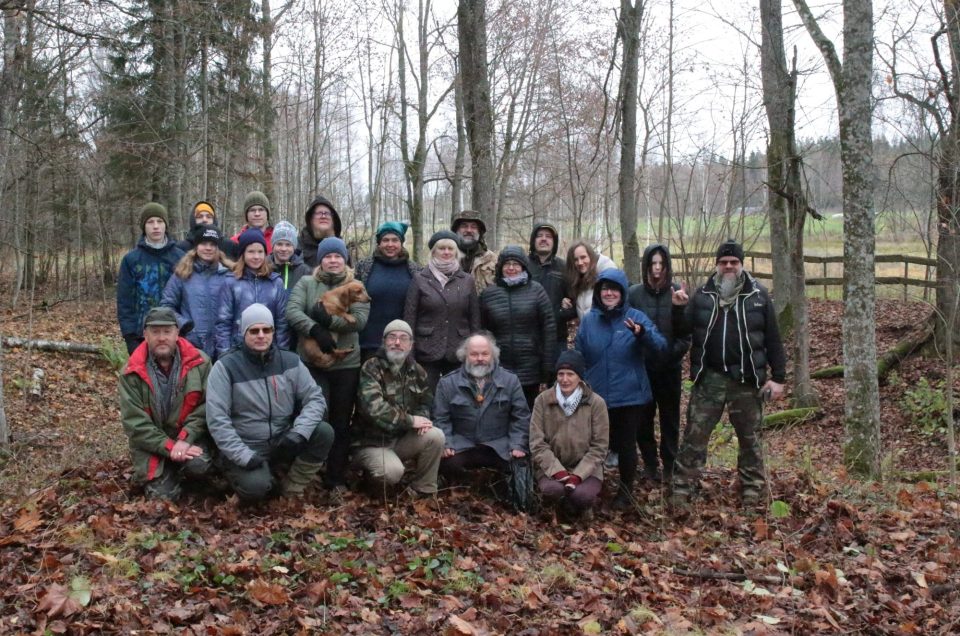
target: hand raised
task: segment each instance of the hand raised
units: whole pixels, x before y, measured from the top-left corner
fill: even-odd
[[[688,304],[689,300],[686,283],[681,283],[681,290],[672,289],[672,301],[673,305],[684,306]]]

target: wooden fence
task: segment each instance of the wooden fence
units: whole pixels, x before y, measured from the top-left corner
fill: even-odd
[[[910,286],[922,288],[924,299],[928,298],[929,290],[936,288],[936,272],[937,260],[923,257],[904,255],[879,255],[874,256],[875,264],[903,264],[903,276],[876,276],[875,281],[876,285],[894,285],[903,286],[903,299],[908,300],[908,290]],[[842,276],[829,276],[829,265],[843,264],[843,255],[825,256],[804,255],[804,265],[820,265],[822,274],[818,277],[807,276],[805,283],[809,287],[821,286],[825,299],[828,295],[828,288],[832,286],[843,286],[844,280]],[[686,262],[707,260],[709,264],[714,263],[715,252],[703,252],[686,254],[671,254],[672,260],[684,262],[683,269],[676,268],[675,275],[688,280],[698,280],[712,274],[713,270],[687,272]],[[773,254],[764,252],[747,252],[745,267],[755,278],[772,281],[771,263]],[[924,267],[924,278],[910,278],[910,265]],[[757,268],[758,260],[767,267]]]

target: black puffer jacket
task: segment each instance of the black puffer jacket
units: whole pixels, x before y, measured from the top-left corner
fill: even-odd
[[[627,300],[630,306],[643,312],[654,322],[660,332],[667,340],[668,348],[665,354],[645,358],[647,369],[675,369],[681,365],[684,356],[690,347],[691,336],[675,337],[673,332],[674,312],[683,313],[683,307],[672,305],[672,290],[680,290],[680,285],[672,283],[672,263],[668,247],[661,244],[652,244],[646,248],[643,255],[641,273],[643,282],[633,285],[629,288]],[[660,252],[664,262],[664,273],[666,284],[657,290],[650,285],[648,276],[653,256]]]
[[[563,310],[560,305],[564,297],[571,297],[568,291],[565,276],[566,261],[556,256],[559,242],[559,236],[555,227],[548,223],[539,223],[534,226],[530,236],[529,253],[529,273],[532,280],[539,283],[545,289],[553,308],[558,342],[565,343],[567,338],[567,321],[577,316],[575,308],[568,310]],[[553,249],[550,257],[546,263],[541,263],[535,251],[535,235],[542,229],[547,229],[553,233],[554,241]]]
[[[338,238],[342,237],[342,223],[340,215],[330,200],[322,195],[317,195],[308,206],[304,215],[304,225],[301,229],[298,236],[298,243],[304,262],[312,269],[319,265],[317,257],[317,249],[320,241],[315,238],[310,230],[314,208],[319,205],[325,205],[332,211],[334,234]]]
[[[493,333],[501,350],[500,365],[517,375],[522,385],[526,386],[549,382],[552,377],[557,345],[554,311],[547,293],[539,283],[528,279],[525,283],[509,286],[503,281],[503,266],[506,260],[518,260],[529,275],[529,265],[525,254],[520,246],[508,246],[501,251],[497,263],[495,284],[485,288],[480,297],[481,322],[483,327]]]
[[[713,368],[718,372],[727,374],[739,381],[754,384],[758,389],[767,381],[767,365],[771,370],[771,380],[781,384],[785,382],[786,360],[772,301],[766,289],[745,271],[746,280],[735,302],[726,312],[719,306],[719,294],[713,276],[694,293],[682,317],[674,326],[675,334],[685,335],[691,331],[693,336],[691,354],[690,377],[696,383],[708,359],[708,341],[724,346],[728,368]],[[713,331],[720,330],[719,335],[726,325],[725,338],[710,337]]]

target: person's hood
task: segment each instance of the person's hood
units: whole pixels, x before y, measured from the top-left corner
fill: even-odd
[[[311,227],[311,220],[313,209],[318,205],[325,205],[331,210],[333,219],[335,237],[342,238],[342,222],[338,212],[330,200],[322,195],[317,195],[308,206],[304,215],[304,226],[305,232],[302,231],[300,237],[302,240],[304,234],[312,236]],[[315,239],[314,244],[319,243]]]
[[[628,280],[625,273],[621,269],[611,268],[602,271],[598,275],[593,290],[593,302],[592,307],[600,311],[604,311],[605,309],[600,299],[600,294],[601,284],[606,281],[612,282],[618,285],[621,290],[621,302],[616,309],[621,309],[625,306],[626,300],[626,294],[629,287]]]
[[[672,261],[668,247],[664,244],[654,243],[645,248],[642,259],[641,274],[642,283],[648,287],[648,274],[652,261],[652,257],[655,253],[660,252],[664,260],[666,281],[667,285],[672,284],[672,276],[673,272],[672,265]]]
[[[197,205],[204,203],[208,204],[214,211],[214,221],[213,225],[219,228],[218,223],[219,219],[213,204],[208,201],[200,200],[195,203],[190,212],[189,217],[189,226],[188,233],[192,232],[197,226],[196,217],[193,215]]]
[[[539,223],[534,226],[529,238],[529,252],[530,258],[537,258],[535,248],[535,238],[537,233],[542,229],[546,229],[550,230],[553,236],[554,240],[552,251],[550,257],[551,260],[555,258],[558,250],[559,242],[559,235],[555,226],[548,223]]]
[[[504,263],[508,260],[517,260],[522,266],[525,272],[529,273],[529,262],[527,257],[520,246],[512,245],[505,247],[500,253],[496,265],[496,279],[501,281],[503,277],[502,272]]]

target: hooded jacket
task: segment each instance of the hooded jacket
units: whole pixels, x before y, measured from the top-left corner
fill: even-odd
[[[207,386],[209,399],[206,412],[207,424],[211,436],[227,460],[239,466],[246,466],[256,452],[267,458],[272,447],[291,429],[309,441],[317,425],[325,419],[327,408],[322,391],[295,353],[280,350],[274,345],[264,354],[259,354],[242,345],[221,358],[210,372]]]
[[[304,225],[301,229],[298,236],[298,242],[304,261],[309,267],[314,268],[318,266],[317,251],[321,239],[315,238],[311,230],[311,221],[314,209],[317,205],[325,205],[331,210],[335,237],[342,238],[342,223],[340,215],[330,200],[322,195],[317,195],[308,206],[304,215]]]
[[[120,267],[117,286],[117,316],[121,332],[124,337],[142,337],[143,329],[143,320],[149,310],[161,304],[163,291],[177,264],[185,254],[171,239],[161,248],[152,247],[147,244],[145,236],[141,236],[136,247],[123,257]]]
[[[642,282],[632,285],[628,291],[627,300],[630,306],[640,310],[650,318],[667,341],[668,347],[666,355],[647,358],[647,369],[676,369],[681,365],[683,358],[690,346],[691,336],[675,337],[673,326],[675,318],[674,314],[683,314],[683,307],[672,305],[672,290],[679,290],[681,286],[672,282],[672,262],[668,247],[661,244],[652,244],[646,248],[643,255],[641,268]],[[657,252],[663,257],[665,284],[658,289],[651,286],[649,282],[649,274],[653,257]]]
[[[690,377],[696,383],[706,365],[708,341],[722,349],[717,357],[726,360],[726,368],[714,368],[716,372],[724,373],[738,381],[753,384],[759,389],[767,381],[767,368],[769,364],[772,381],[782,384],[786,378],[786,358],[772,301],[765,287],[744,270],[745,282],[734,303],[727,310],[721,309],[714,275],[695,292],[675,327],[676,333],[684,335],[692,333]]]
[[[561,304],[564,297],[569,297],[565,276],[566,261],[556,256],[559,244],[559,236],[555,227],[547,223],[540,223],[535,225],[530,235],[529,248],[529,272],[532,280],[538,282],[545,290],[550,300],[553,309],[558,342],[565,343],[567,338],[567,321],[577,316],[574,310],[563,310]],[[535,237],[542,228],[552,231],[554,242],[551,254],[546,263],[541,263],[535,249]]]
[[[288,326],[286,318],[287,295],[279,275],[272,271],[266,278],[256,276],[246,267],[240,280],[231,275],[221,290],[216,328],[216,342],[218,358],[223,357],[230,349],[243,343],[243,335],[240,331],[241,314],[246,308],[255,303],[263,304],[270,310],[275,322],[275,336],[274,341],[280,349],[288,348]]]
[[[177,246],[185,252],[187,252],[196,247],[199,235],[202,233],[202,229],[209,226],[202,226],[197,224],[195,215],[190,214],[189,221],[189,228],[183,240],[177,242]],[[229,238],[222,235],[218,247],[229,259],[236,260],[239,256],[238,244]],[[219,225],[217,219],[215,211],[213,227],[220,231]]]
[[[216,323],[218,312],[220,295],[223,287],[229,284],[232,272],[219,262],[209,265],[198,258],[194,260],[192,274],[185,280],[175,274],[171,276],[164,290],[161,305],[172,308],[177,316],[178,327],[190,343],[205,353],[213,360],[217,358],[216,335]]]
[[[500,365],[516,374],[524,386],[549,383],[552,377],[557,345],[554,311],[547,293],[540,284],[529,279],[524,283],[508,287],[503,278],[503,265],[508,260],[518,260],[529,277],[529,262],[519,246],[507,246],[500,254],[497,262],[495,283],[482,291],[480,298],[481,326],[494,334],[501,351]]]
[[[182,440],[193,444],[206,436],[205,388],[211,367],[209,359],[181,336],[177,341],[180,357],[180,369],[166,421],[158,421],[151,407],[154,388],[147,369],[148,346],[142,342],[129,358],[119,379],[119,394],[122,425],[129,441],[135,480],[150,481],[161,475],[175,442]]]
[[[628,283],[625,273],[618,269],[607,269],[599,274],[594,289],[593,307],[582,319],[574,347],[583,354],[587,367],[585,379],[593,390],[603,398],[609,408],[642,405],[653,400],[645,365],[646,357],[664,355],[667,348],[666,341],[649,318],[642,312],[627,305],[625,295]],[[605,309],[600,299],[600,288],[605,281],[611,281],[621,288],[621,303],[613,309]],[[624,324],[628,318],[644,327],[644,333],[638,337]]]
[[[296,284],[303,276],[307,276],[311,274],[313,269],[305,264],[303,257],[299,251],[295,251],[287,263],[281,265],[277,265],[273,254],[267,257],[268,261],[273,268],[273,271],[279,275],[288,294],[292,291]]]
[[[237,260],[241,255],[239,247],[239,237],[251,226],[244,224],[236,234],[230,237],[230,242],[234,244],[231,249],[235,255],[232,259]],[[272,243],[273,227],[268,225],[260,228],[264,236],[266,247],[266,254],[272,254]]]

